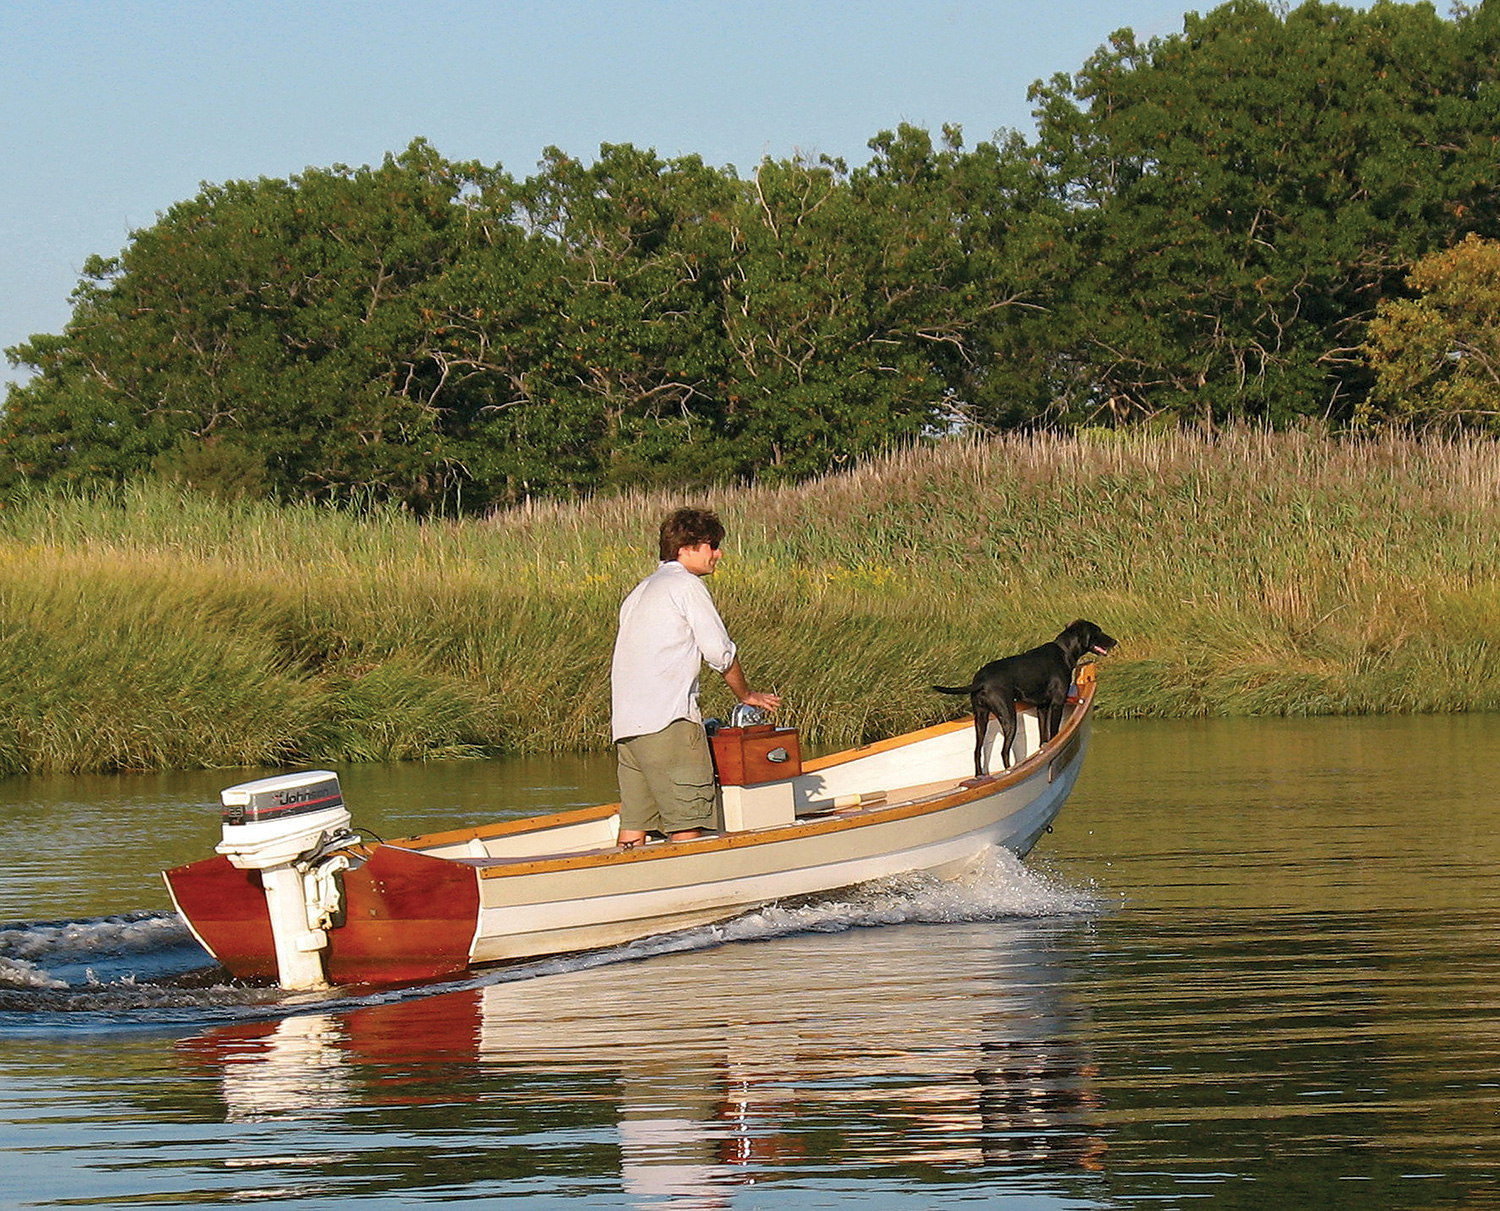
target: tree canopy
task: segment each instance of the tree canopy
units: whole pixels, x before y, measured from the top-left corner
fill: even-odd
[[[552,147],[526,180],[477,162],[451,163],[421,139],[376,167],[309,169],[296,177],[209,185],[132,236],[119,256],[89,260],[63,333],[37,336],[7,353],[35,376],[10,390],[0,430],[0,481],[114,481],[153,471],[216,489],[329,499],[392,498],[422,509],[461,509],[618,486],[799,479],[888,446],[964,429],[1141,421],[1327,418],[1336,423],[1479,422],[1493,410],[1454,396],[1473,362],[1416,375],[1390,343],[1457,302],[1412,267],[1456,248],[1449,279],[1480,255],[1466,237],[1500,239],[1500,9],[1487,4],[1440,18],[1429,4],[1377,3],[1364,12],[1312,0],[1295,9],[1235,0],[1145,43],[1122,29],[1075,73],[1033,85],[1037,137],[1005,132],[969,148],[958,128],[878,132],[867,163],[768,158],[747,174],[625,145],[604,145],[590,163]]]

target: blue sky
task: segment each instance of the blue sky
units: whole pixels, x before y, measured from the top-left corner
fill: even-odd
[[[0,91],[5,167],[0,187],[0,348],[63,327],[82,264],[91,253],[113,255],[171,204],[196,194],[202,182],[294,174],[309,166],[372,164],[421,135],[448,158],[498,162],[518,177],[529,175],[548,144],[588,159],[602,142],[632,143],[668,157],[693,153],[746,174],[762,157],[825,153],[863,164],[869,138],[904,121],[934,131],[957,122],[971,144],[1005,127],[1033,134],[1026,92],[1031,81],[1077,70],[1115,29],[1128,26],[1142,37],[1180,32],[1187,5],[1180,0],[880,0],[792,3],[785,0],[490,0],[364,0],[0,0]],[[0,362],[0,380],[21,377]]]

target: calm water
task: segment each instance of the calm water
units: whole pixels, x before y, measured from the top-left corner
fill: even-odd
[[[1500,717],[1429,719],[1100,724],[1082,783],[1056,829],[1024,867],[999,861],[968,886],[900,883],[593,958],[546,963],[417,995],[281,997],[225,983],[166,911],[158,869],[207,854],[217,837],[216,791],[239,774],[0,782],[0,1057],[0,1206],[265,1205],[387,1207],[466,1200],[612,1208],[1003,1207],[1500,1208],[1500,842],[1493,808],[1500,765]],[[385,835],[534,808],[605,801],[614,787],[607,759],[341,770],[356,822]]]

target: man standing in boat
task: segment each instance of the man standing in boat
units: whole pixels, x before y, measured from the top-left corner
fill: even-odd
[[[635,587],[622,604],[612,666],[612,734],[617,746],[621,803],[619,840],[627,848],[642,842],[649,830],[665,832],[672,841],[691,840],[714,826],[716,811],[712,759],[698,704],[701,662],[718,671],[739,702],[773,711],[780,703],[779,695],[750,689],[736,651],[703,580],[719,563],[725,531],[717,516],[709,510],[681,507],[661,523],[658,569]]]

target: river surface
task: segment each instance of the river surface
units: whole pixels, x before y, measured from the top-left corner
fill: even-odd
[[[1500,716],[1305,721],[1098,722],[1082,781],[1054,830],[1025,864],[998,860],[965,885],[903,881],[582,959],[553,960],[417,993],[283,995],[228,982],[169,913],[158,870],[208,854],[218,837],[217,790],[255,772],[0,781],[0,1205],[7,1208],[226,1205],[377,1208],[474,1201],[525,1207],[676,1208],[1376,1208],[1500,1207]],[[591,758],[341,768],[355,823],[385,836],[613,798],[610,761]]]

